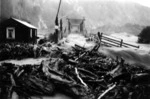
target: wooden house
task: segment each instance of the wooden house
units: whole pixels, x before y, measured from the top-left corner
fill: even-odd
[[[2,23],[1,22],[0,29],[0,42],[17,42],[32,43],[36,43],[37,41],[37,28],[29,23],[25,21],[23,21],[19,19],[13,18],[11,18],[7,20]]]

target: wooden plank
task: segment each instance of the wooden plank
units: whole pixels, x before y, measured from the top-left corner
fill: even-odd
[[[111,39],[107,38],[103,38],[103,40],[106,40],[112,43],[114,43],[120,45],[120,42],[122,41],[118,41]]]
[[[103,36],[102,39],[111,40],[112,41],[119,42],[120,44],[121,40],[117,40],[107,37]]]
[[[109,38],[120,41],[121,39],[122,38],[118,38],[111,36],[104,34],[103,35],[103,36]]]
[[[106,41],[100,41],[107,44],[108,44],[112,46],[119,47],[119,46]]]
[[[131,46],[137,48],[139,48],[139,46],[134,45],[127,43],[123,42],[123,45],[126,45]]]

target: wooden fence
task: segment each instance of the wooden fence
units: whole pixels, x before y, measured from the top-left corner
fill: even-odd
[[[127,43],[124,42],[123,39],[116,38],[111,36],[106,35],[102,33],[98,32],[98,35],[100,43],[105,45],[119,47],[130,47],[139,48],[139,46],[137,45],[135,45]]]

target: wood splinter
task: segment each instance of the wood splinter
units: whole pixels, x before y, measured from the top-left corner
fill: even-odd
[[[79,75],[79,73],[77,69],[78,68],[75,68],[75,72],[77,75],[77,77],[80,81],[85,87],[89,87],[87,85],[82,79]]]
[[[101,94],[97,99],[101,99],[103,96],[116,87],[116,84],[114,84],[114,85],[110,87]]]

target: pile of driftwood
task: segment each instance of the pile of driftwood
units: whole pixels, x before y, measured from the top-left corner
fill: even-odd
[[[142,67],[126,64],[124,59],[116,57],[116,59],[112,59],[104,55],[98,51],[99,45],[97,45],[91,49],[87,49],[77,45],[75,45],[71,51],[66,51],[58,47],[51,53],[51,57],[46,61],[42,61],[40,65],[28,65],[18,66],[14,64],[6,63],[2,63],[0,66],[0,99],[11,99],[12,93],[14,91],[21,97],[29,98],[32,96],[53,95],[58,92],[66,94],[75,99],[150,99],[150,71]]]
[[[3,43],[1,44],[0,45],[0,60],[13,59],[21,59],[25,58],[38,57],[43,56],[42,49],[43,48],[37,45],[36,44],[37,47],[35,48],[34,46],[36,45],[26,43]]]

